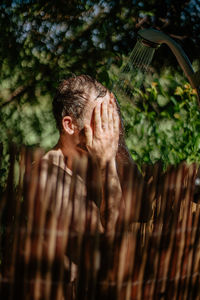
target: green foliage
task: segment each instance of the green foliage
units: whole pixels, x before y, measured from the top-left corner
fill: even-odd
[[[146,83],[146,87],[145,91],[137,89],[136,91],[137,100],[134,104],[125,102],[121,98],[121,107],[124,120],[126,135],[126,139],[128,147],[133,157],[139,164],[146,163],[153,164],[157,161],[162,161],[165,167],[169,164],[177,164],[184,160],[188,162],[200,162],[200,114],[195,90],[179,76],[172,76],[168,69],[159,79],[155,74],[152,83]]]
[[[90,1],[86,0],[80,1],[35,1],[8,1],[2,0],[0,4],[0,32],[1,36],[0,53],[1,62],[0,67],[0,83],[7,82],[7,93],[0,91],[0,105],[6,101],[21,101],[23,95],[24,101],[37,102],[37,93],[38,89],[44,95],[52,95],[59,80],[64,77],[74,74],[87,73],[108,85],[108,80],[106,73],[113,63],[118,66],[122,63],[122,56],[127,55],[135,43],[138,29],[142,27],[154,27],[176,37],[193,61],[199,57],[200,43],[199,4],[198,0],[192,1],[182,0],[180,5],[167,0],[142,1],[138,0],[118,1]],[[157,70],[164,66],[174,64],[174,56],[164,47],[160,47],[159,54],[154,62]]]
[[[22,100],[17,106],[13,103],[7,106],[3,107],[0,116],[0,136],[1,144],[3,151],[1,155],[0,182],[0,193],[1,195],[1,190],[4,187],[8,172],[9,160],[9,148],[11,144],[13,144],[19,147],[23,146],[30,147],[40,147],[47,150],[55,145],[58,139],[58,134],[52,112],[51,103],[50,99],[46,96],[38,95],[38,103],[34,104]]]

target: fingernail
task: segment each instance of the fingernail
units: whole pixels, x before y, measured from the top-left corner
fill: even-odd
[[[115,97],[112,91],[111,93],[112,97],[114,98]]]

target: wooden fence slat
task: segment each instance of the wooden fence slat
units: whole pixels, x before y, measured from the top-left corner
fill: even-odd
[[[54,165],[54,157],[50,157],[48,161],[43,159],[43,152],[39,150],[35,152],[25,149],[22,152],[19,160],[17,151],[12,149],[7,188],[6,193],[0,203],[0,225],[6,232],[0,236],[0,252],[3,257],[0,274],[0,295],[6,299],[13,300],[17,294],[20,299],[31,300],[76,300],[109,300],[150,300],[163,298],[168,299],[200,299],[200,209],[199,204],[192,204],[194,193],[194,184],[198,166],[194,164],[189,165],[182,163],[176,167],[170,166],[165,173],[161,172],[161,165],[143,166],[144,181],[139,173],[136,165],[122,167],[123,198],[112,203],[109,191],[110,169],[109,163],[106,168],[105,180],[103,188],[101,175],[95,163],[91,158],[74,161],[72,176],[66,173],[61,158]],[[148,220],[151,203],[153,208],[152,218]],[[16,182],[16,170],[18,170],[18,182]],[[142,222],[142,218],[148,219]]]

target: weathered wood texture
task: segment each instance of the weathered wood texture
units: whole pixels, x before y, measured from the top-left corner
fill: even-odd
[[[176,167],[171,167],[163,174],[159,163],[152,168],[148,166],[144,167],[145,180],[141,180],[136,166],[123,166],[123,204],[120,208],[120,220],[109,233],[101,231],[100,221],[102,217],[99,213],[102,192],[100,178],[97,168],[91,161],[83,160],[75,163],[72,177],[68,176],[64,170],[49,163],[40,161],[42,153],[38,151],[32,152],[24,149],[17,160],[15,150],[11,154],[10,168],[5,195],[0,203],[0,224],[1,228],[0,243],[1,256],[0,299],[32,299],[36,300],[87,299],[117,299],[121,300],[150,299],[200,299],[200,208],[193,200],[198,200],[195,189],[195,184],[198,168],[195,164],[187,165],[183,163]],[[104,214],[105,228],[109,224],[112,212],[109,202],[109,189],[105,186],[105,195],[108,210]],[[138,222],[141,216],[149,213],[149,200],[153,209],[150,217],[147,222]],[[109,172],[105,184],[109,183]],[[33,161],[39,162],[33,165]]]

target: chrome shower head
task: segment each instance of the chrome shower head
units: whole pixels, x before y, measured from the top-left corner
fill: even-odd
[[[167,36],[167,35],[162,32],[161,31],[150,28],[151,29],[146,29],[140,30],[138,31],[138,35],[144,40],[147,42],[152,43],[158,44],[159,45],[165,42],[169,39],[172,39]]]
[[[160,45],[159,43],[156,43],[146,39],[139,34],[138,35],[138,39],[144,46],[157,49]]]
[[[138,30],[138,35],[140,40],[143,44],[144,45],[149,47],[156,48],[160,45],[164,43],[168,45],[171,50],[176,57],[179,64],[184,72],[190,83],[192,87],[193,88],[197,90],[197,94],[200,103],[200,90],[199,92],[200,81],[199,76],[196,76],[200,73],[199,72],[195,73],[190,62],[190,61],[185,53],[179,44],[178,44],[171,38],[167,35],[160,31],[153,29],[148,29]]]

